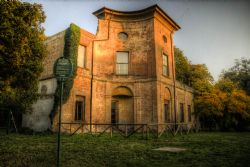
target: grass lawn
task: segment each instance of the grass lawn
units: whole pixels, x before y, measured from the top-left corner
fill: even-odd
[[[119,136],[115,136],[111,139],[108,135],[99,137],[93,137],[89,135],[76,135],[72,136],[64,135],[62,137],[62,155],[61,167],[77,166],[91,167],[100,166],[119,166],[117,167],[130,166],[156,167],[160,166],[164,167],[171,166],[191,166],[189,167],[199,166],[203,167],[210,166],[214,166],[218,167],[225,166],[239,167],[240,166],[245,167],[250,166],[250,133],[238,133],[232,132],[228,133],[216,132],[202,132],[198,133],[192,133],[188,135],[177,135],[176,137],[168,136],[164,136],[158,139],[152,139],[148,140],[142,139],[138,136],[132,136],[131,138],[125,139]],[[0,167],[54,167],[56,163],[57,135],[23,135],[15,134],[5,135],[3,131],[0,134]],[[175,153],[151,150],[154,148],[170,146],[185,148],[188,150],[187,151]]]

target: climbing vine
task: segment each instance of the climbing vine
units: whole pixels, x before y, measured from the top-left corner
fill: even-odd
[[[72,23],[71,23],[69,28],[67,29],[66,30],[65,35],[64,54],[63,56],[66,58],[70,59],[73,65],[73,74],[71,78],[70,78],[65,82],[64,83],[63,95],[62,100],[63,104],[67,101],[70,95],[71,88],[73,87],[73,83],[76,75],[77,66],[77,62],[78,48],[80,37],[80,28],[76,25]],[[60,83],[57,83],[57,86],[54,97],[54,105],[50,115],[51,121],[52,123],[55,114],[58,108],[60,101]]]

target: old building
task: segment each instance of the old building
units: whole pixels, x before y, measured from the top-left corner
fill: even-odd
[[[70,94],[69,100],[63,105],[62,112],[62,122],[75,123],[71,126],[83,123],[125,123],[137,124],[144,123],[148,124],[155,123],[159,124],[173,122],[192,122],[193,102],[193,90],[185,85],[175,81],[175,71],[173,47],[174,46],[173,37],[174,32],[180,29],[179,25],[173,21],[159,6],[155,5],[142,10],[125,12],[113,10],[105,7],[98,10],[93,13],[98,19],[98,27],[96,35],[90,33],[81,28],[80,40],[78,50],[77,74],[72,88]],[[65,30],[46,39],[48,54],[44,62],[45,71],[41,75],[39,92],[41,96],[37,103],[33,105],[33,113],[24,117],[23,125],[31,128],[35,130],[45,130],[51,127],[49,115],[53,107],[54,99],[54,93],[57,86],[57,83],[53,75],[53,66],[56,59],[63,55],[64,41]],[[58,116],[54,115],[52,127],[56,128],[57,124]]]

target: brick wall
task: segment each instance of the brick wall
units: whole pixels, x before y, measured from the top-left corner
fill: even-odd
[[[117,123],[165,123],[164,107],[164,103],[168,102],[170,111],[170,122],[174,122],[174,103],[176,102],[177,120],[179,120],[179,104],[184,103],[184,120],[188,120],[187,106],[190,105],[193,113],[193,98],[192,89],[176,81],[176,101],[174,97],[174,84],[173,45],[172,37],[176,27],[164,14],[160,9],[153,7],[144,12],[142,11],[130,16],[125,12],[108,12],[104,9],[98,14],[95,13],[98,18],[98,30],[96,36],[82,29],[81,30],[81,36],[79,45],[86,46],[86,64],[85,68],[77,67],[77,74],[69,99],[63,106],[62,117],[62,122],[75,122],[75,103],[78,97],[85,97],[85,122],[90,123],[91,88],[92,68],[93,72],[92,88],[93,92],[92,111],[92,123],[111,123],[111,104],[113,100],[119,102],[119,109],[117,119]],[[46,68],[42,75],[43,78],[51,76],[54,62],[59,56],[63,54],[64,36],[64,32],[61,32],[47,40],[48,54],[50,56],[45,59],[44,64]],[[116,53],[120,51],[124,51],[129,52],[128,75],[117,75],[116,70]],[[163,63],[162,54],[168,55],[168,76],[163,75]],[[68,131],[70,128],[75,129],[80,125],[63,125],[63,131]],[[128,34],[127,39],[118,37],[120,32]],[[57,128],[58,116],[56,115],[54,119],[53,128]],[[126,91],[131,93],[126,94]]]

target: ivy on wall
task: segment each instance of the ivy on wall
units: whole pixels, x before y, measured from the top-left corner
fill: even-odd
[[[77,63],[78,47],[80,39],[80,27],[72,23],[71,23],[68,29],[66,29],[65,35],[64,54],[63,56],[66,58],[70,59],[73,65],[73,73],[72,77],[67,80],[64,84],[63,94],[62,101],[63,105],[69,98],[71,89],[73,86],[74,80],[76,75],[77,67]],[[56,112],[58,109],[60,102],[60,83],[58,82],[54,97],[54,105],[50,115],[51,121],[52,123]]]

